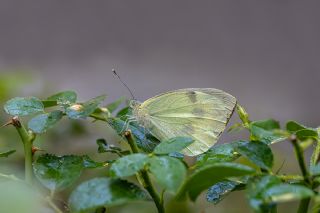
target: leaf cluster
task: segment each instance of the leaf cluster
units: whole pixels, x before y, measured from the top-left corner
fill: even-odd
[[[87,180],[76,187],[69,196],[68,205],[71,212],[101,212],[101,209],[140,200],[148,201],[153,200],[158,208],[158,212],[163,212],[164,198],[166,192],[170,193],[178,200],[189,199],[194,202],[202,192],[207,191],[206,201],[217,204],[232,192],[243,190],[246,194],[250,207],[256,212],[274,212],[279,203],[292,201],[314,199],[314,210],[320,206],[319,197],[317,189],[320,184],[320,146],[319,129],[307,127],[294,121],[288,121],[282,130],[278,121],[271,119],[251,121],[248,114],[243,107],[237,105],[237,112],[241,122],[231,126],[230,131],[240,130],[249,131],[249,138],[213,146],[210,150],[196,157],[194,164],[187,163],[180,152],[195,142],[190,138],[180,136],[161,141],[153,137],[146,129],[134,122],[129,124],[126,119],[132,115],[125,98],[121,98],[105,106],[101,106],[107,96],[102,95],[85,102],[78,102],[76,93],[72,91],[63,91],[42,100],[35,97],[20,97],[11,99],[5,104],[4,109],[9,115],[30,118],[27,124],[28,133],[35,137],[40,134],[44,134],[65,118],[73,120],[88,119],[95,121],[101,121],[113,128],[123,142],[127,142],[131,149],[125,148],[108,143],[105,139],[97,139],[97,152],[113,159],[103,162],[96,162],[86,155],[72,155],[58,156],[51,154],[45,154],[37,156],[33,163],[33,173],[39,182],[53,194],[66,189],[74,184],[85,169],[103,169],[107,170],[107,175]],[[298,163],[301,169],[301,175],[292,175],[282,174],[274,168],[274,157],[271,144],[282,142],[293,146]],[[304,151],[310,147],[314,149],[309,165],[305,162]],[[0,158],[14,154],[15,150],[0,152]],[[125,137],[123,133],[129,130],[130,138]],[[161,188],[161,195],[156,189],[155,185]],[[132,176],[137,180],[132,183]]]

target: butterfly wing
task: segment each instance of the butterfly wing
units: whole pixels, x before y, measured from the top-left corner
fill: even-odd
[[[140,109],[149,115],[139,119],[145,119],[142,123],[148,124],[145,126],[157,139],[162,140],[178,136],[187,136],[192,138],[196,141],[185,149],[183,153],[190,156],[198,155],[206,151],[216,143],[220,135],[224,130],[235,107],[236,103],[236,99],[229,94],[220,90],[209,88],[191,88],[187,89],[183,89],[167,92],[154,97],[147,100],[141,104]]]

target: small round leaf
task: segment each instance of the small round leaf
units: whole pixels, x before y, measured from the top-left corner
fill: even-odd
[[[49,189],[53,191],[65,189],[77,180],[80,176],[84,167],[83,162],[83,158],[80,156],[76,156],[72,155],[68,156],[58,156],[46,154],[38,157],[36,161],[33,166],[35,175],[44,186]]]
[[[148,156],[144,154],[138,153],[137,154],[133,154],[122,157],[116,160],[112,165],[109,171],[111,176],[118,177],[124,177],[131,176],[135,174],[139,171],[144,168],[145,165],[148,158]]]
[[[96,209],[100,207],[120,205],[131,201],[140,200],[147,200],[147,194],[136,185],[123,180],[118,179],[106,178],[94,178],[79,185],[72,193],[69,199],[69,205],[71,209],[71,212],[78,213],[94,211]]]
[[[7,102],[6,103],[4,107],[5,111],[10,115],[17,116],[25,116],[33,114],[44,111],[44,107],[42,103],[38,98],[32,97],[17,97],[12,99]]]
[[[45,133],[48,129],[52,127],[59,121],[60,121],[63,116],[63,112],[59,111],[55,111],[48,113],[39,115],[31,119],[28,123],[28,128],[32,130],[33,132],[38,134]]]
[[[179,160],[175,158],[171,157],[164,156],[162,157],[153,157],[149,159],[149,169],[158,183],[167,190],[175,193],[180,187],[186,177],[186,169],[184,164]]]

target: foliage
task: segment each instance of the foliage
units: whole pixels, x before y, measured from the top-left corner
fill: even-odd
[[[279,122],[273,119],[251,121],[249,115],[242,106],[237,105],[237,112],[241,122],[235,124],[229,129],[234,130],[244,130],[249,132],[249,138],[234,141],[214,146],[206,152],[196,157],[195,164],[187,163],[183,156],[180,152],[186,148],[194,142],[191,138],[180,136],[161,141],[153,137],[148,130],[136,123],[128,123],[126,119],[131,116],[131,111],[124,97],[102,107],[106,96],[102,95],[85,102],[79,102],[75,91],[63,91],[43,99],[32,97],[22,97],[14,98],[6,102],[4,109],[6,113],[12,116],[8,124],[14,126],[22,140],[25,153],[26,180],[21,180],[10,174],[0,174],[0,191],[12,189],[12,194],[21,200],[22,206],[27,202],[33,204],[28,207],[34,213],[39,199],[56,213],[67,212],[56,204],[54,196],[56,192],[67,190],[74,186],[68,200],[68,209],[72,212],[102,212],[110,207],[138,201],[153,201],[159,212],[165,212],[164,197],[169,193],[178,200],[190,199],[193,203],[204,191],[208,201],[216,205],[232,192],[241,190],[245,192],[250,206],[254,212],[275,212],[279,203],[294,201],[301,201],[298,212],[307,212],[310,200],[313,200],[314,209],[319,209],[320,204],[318,192],[320,168],[320,148],[319,129],[304,126],[295,121],[288,121],[284,129],[281,129]],[[60,123],[64,119],[78,120],[83,119],[103,122],[114,130],[122,142],[128,143],[126,147],[116,145],[101,138],[97,139],[97,153],[106,158],[104,162],[97,162],[87,155],[67,155],[59,156],[49,153],[37,155],[37,148],[32,146],[38,135],[46,133]],[[301,170],[301,175],[293,175],[281,174],[274,169],[274,158],[272,150],[272,143],[286,142],[288,146],[293,146],[298,164]],[[88,169],[100,169],[104,171],[103,176],[91,178],[81,183],[77,184],[83,172]],[[31,190],[30,185],[35,186],[37,182],[50,191],[46,196],[38,196],[46,190]],[[314,148],[309,165],[305,162],[304,151],[310,147]],[[13,156],[16,150],[0,151],[0,158],[4,159]],[[17,206],[10,206],[10,201],[1,203],[6,208],[16,210]],[[29,120],[26,127],[20,118],[25,116]],[[32,199],[25,194],[34,192],[35,196]],[[23,185],[22,193],[19,193],[18,185]],[[0,193],[0,197],[5,196]]]

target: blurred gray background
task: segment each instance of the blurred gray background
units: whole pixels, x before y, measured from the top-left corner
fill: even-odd
[[[318,125],[320,104],[318,85],[320,78],[320,24],[319,1],[242,1],[232,0],[214,1],[208,0],[158,1],[148,0],[126,1],[119,0],[89,1],[78,0],[58,1],[41,0],[27,1],[0,0],[0,67],[2,71],[10,69],[26,69],[32,71],[44,80],[49,82],[54,90],[65,89],[76,89],[83,99],[106,92],[112,100],[120,95],[128,95],[127,90],[111,75],[111,69],[115,68],[135,93],[138,99],[142,100],[167,90],[188,87],[211,87],[223,89],[237,97],[241,104],[245,106],[255,119],[269,117],[274,117],[281,120],[296,119],[311,125]]]
[[[272,117],[283,122],[291,118],[316,128],[320,123],[319,118],[320,100],[319,96],[320,64],[320,24],[319,1],[249,1],[227,0],[220,1],[204,0],[162,1],[144,0],[129,1],[115,0],[93,0],[89,1],[77,0],[60,1],[40,0],[24,1],[0,0],[0,73],[24,72],[36,79],[32,85],[24,88],[20,95],[42,95],[54,91],[70,89],[77,91],[82,100],[106,93],[110,101],[122,95],[130,96],[126,90],[112,74],[111,70],[115,68],[123,79],[134,92],[137,99],[144,100],[157,94],[169,90],[188,87],[212,87],[222,89],[237,97],[240,103],[245,106],[254,120]],[[230,207],[225,212],[238,212],[237,207]],[[222,208],[217,207],[217,212],[222,212]]]

